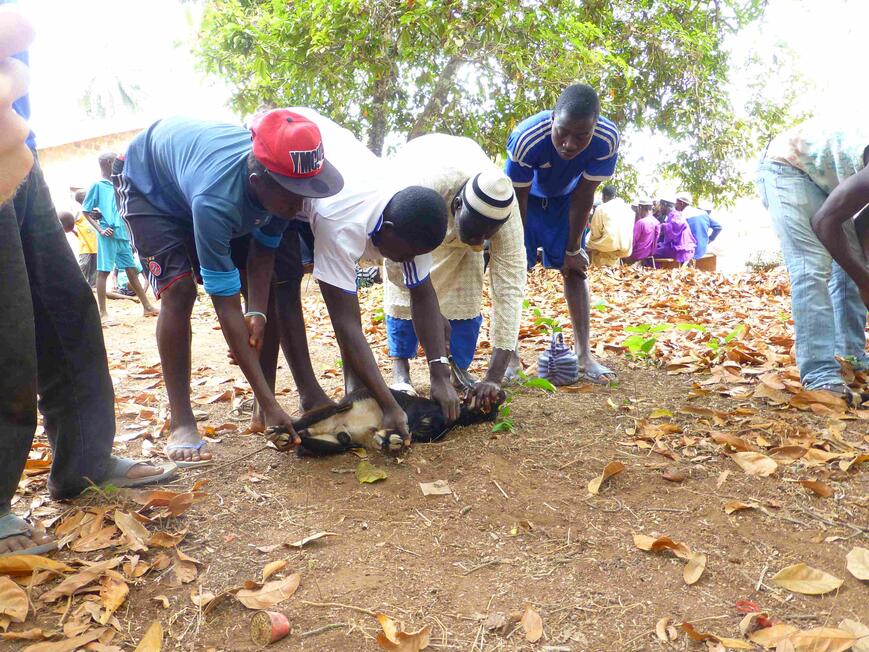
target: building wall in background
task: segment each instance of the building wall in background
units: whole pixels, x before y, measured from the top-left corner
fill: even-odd
[[[37,150],[38,156],[57,210],[69,210],[74,213],[80,208],[74,203],[69,190],[70,186],[74,186],[87,188],[100,177],[97,156],[104,151],[123,152],[129,142],[141,129],[136,129],[114,133]]]

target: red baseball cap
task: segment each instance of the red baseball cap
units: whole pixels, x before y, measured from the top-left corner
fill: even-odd
[[[285,109],[274,109],[254,117],[250,125],[254,156],[267,169],[274,180],[287,190],[303,197],[318,198],[331,196],[340,192],[344,184],[342,175],[325,158],[321,134],[316,124],[306,117]]]

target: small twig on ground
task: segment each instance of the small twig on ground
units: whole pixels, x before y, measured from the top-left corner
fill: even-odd
[[[265,445],[253,451],[237,457],[223,464],[215,466],[207,466],[200,469],[200,473],[203,474],[207,472],[212,473],[223,469],[255,455],[267,449],[272,448],[268,445]]]
[[[505,499],[509,499],[509,496],[499,484],[496,480],[492,479],[493,484],[495,485],[504,497]]]
[[[759,592],[763,584],[763,580],[768,569],[768,564],[765,564],[762,570],[759,578],[755,587],[755,591]]]
[[[393,546],[400,551],[403,552],[410,554],[417,557],[422,557],[422,555],[421,554],[404,548],[396,544],[392,543]]]
[[[470,569],[463,573],[464,576],[467,576],[485,567],[497,564],[504,563],[502,560],[499,560],[490,560],[482,563]]]
[[[376,612],[364,608],[346,604],[334,602],[317,602],[302,600],[302,604],[310,606],[329,608],[343,608],[366,614],[374,617],[378,616]]]
[[[432,521],[429,519],[421,512],[416,508],[414,508],[414,511],[430,525],[432,525]]]
[[[643,511],[646,512],[663,512],[686,513],[690,511],[690,510],[682,508],[674,508],[661,507],[657,508],[644,508]]]
[[[335,622],[309,631],[303,632],[298,635],[302,638],[314,636],[334,629],[338,629],[347,626],[347,623],[341,622]]]

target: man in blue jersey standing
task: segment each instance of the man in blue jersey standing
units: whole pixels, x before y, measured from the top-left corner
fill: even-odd
[[[506,171],[513,183],[524,226],[528,270],[536,265],[538,248],[542,248],[544,267],[561,269],[564,281],[564,291],[574,331],[581,379],[597,383],[606,383],[615,378],[615,373],[598,362],[591,353],[589,342],[589,290],[587,280],[588,257],[581,245],[581,237],[588,223],[597,187],[613,175],[618,158],[619,130],[611,121],[600,115],[600,103],[596,91],[586,84],[574,84],[564,89],[552,111],[543,111],[521,122],[508,138]]]
[[[212,456],[203,447],[190,401],[191,345],[190,317],[197,295],[195,282],[201,280],[214,305],[224,336],[234,357],[251,386],[261,410],[264,426],[285,426],[292,432],[291,420],[277,402],[261,367],[258,354],[262,347],[276,253],[288,223],[301,211],[303,199],[329,197],[342,190],[343,176],[326,160],[319,127],[306,117],[285,109],[274,109],[255,118],[249,130],[240,126],[176,118],[160,120],[133,139],[127,150],[118,188],[120,211],[130,225],[134,243],[148,272],[156,295],[163,300],[157,324],[157,341],[171,412],[171,434],[165,451],[180,467],[208,463]],[[247,313],[241,312],[241,268],[245,266],[248,286]],[[232,242],[248,234],[253,236],[240,253]]]

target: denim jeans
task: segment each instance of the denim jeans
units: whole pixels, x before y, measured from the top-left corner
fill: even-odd
[[[761,163],[758,171],[757,186],[761,198],[770,213],[775,231],[779,239],[791,283],[792,309],[795,333],[797,362],[804,387],[812,389],[823,385],[842,382],[840,367],[834,356],[854,356],[861,367],[868,364],[865,334],[867,314],[856,285],[832,257],[813,231],[810,220],[828,197],[805,173],[790,165],[767,160]],[[844,225],[843,235],[859,260],[865,259],[857,237],[852,220]]]
[[[87,485],[84,476],[98,483],[104,476],[114,437],[114,397],[97,306],[60,225],[39,165],[35,166],[11,200],[0,207],[0,515],[7,513],[29,452],[36,427],[37,392],[45,430],[54,453],[48,485],[53,498],[67,498],[79,494]]]

